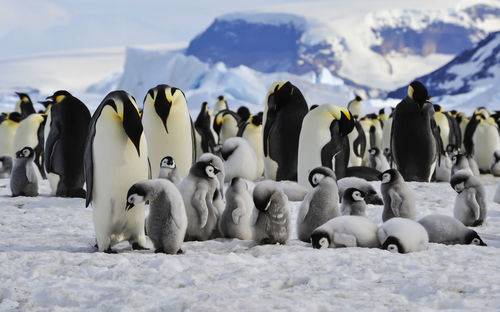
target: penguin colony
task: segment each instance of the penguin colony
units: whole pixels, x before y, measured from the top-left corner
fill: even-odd
[[[486,195],[478,175],[485,172],[500,176],[500,115],[479,107],[470,117],[455,111],[445,111],[438,105],[433,105],[424,85],[416,80],[409,85],[408,94],[389,114],[383,109],[377,114],[362,115],[362,98],[358,95],[344,107],[326,103],[309,108],[300,90],[289,81],[276,81],[270,88],[266,98],[264,111],[254,114],[244,106],[232,111],[223,95],[219,96],[211,112],[208,102],[202,103],[199,115],[192,122],[184,94],[180,89],[167,85],[154,86],[145,94],[142,111],[134,98],[125,91],[113,91],[105,97],[92,116],[85,104],[65,90],[57,91],[42,102],[46,112],[37,114],[28,94],[20,93],[14,111],[0,114],[0,177],[9,178],[13,196],[38,196],[38,180],[48,178],[54,196],[86,198],[86,206],[92,206],[98,251],[114,253],[113,245],[127,240],[134,249],[148,249],[146,232],[156,252],[181,255],[183,241],[221,238],[252,240],[257,244],[286,244],[290,238],[291,227],[296,226],[299,239],[317,248],[356,247],[382,248],[392,252],[407,253],[426,249],[429,243],[486,245],[476,231],[467,227],[484,225],[487,217]],[[447,181],[457,193],[452,217],[441,215],[426,216],[417,222],[415,200],[405,181]],[[366,217],[367,204],[383,205],[382,224],[378,226]],[[292,225],[289,200],[301,201],[296,224]],[[381,181],[380,196],[368,181]],[[500,203],[500,184],[493,200]],[[149,213],[146,217],[145,203],[149,202]],[[225,193],[224,182],[230,185]]]

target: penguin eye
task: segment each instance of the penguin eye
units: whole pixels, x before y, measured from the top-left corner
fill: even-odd
[[[457,158],[456,156],[453,156],[452,159],[453,164],[456,164]]]
[[[215,171],[213,166],[209,165],[205,168],[205,171],[208,177],[211,178],[215,177]]]
[[[24,149],[22,152],[24,156],[24,157],[28,157],[30,153],[31,152],[27,149]]]
[[[376,153],[376,152],[373,148],[370,152],[371,155],[375,155]]]
[[[478,238],[474,238],[471,242],[472,245],[480,245],[480,240]]]
[[[325,176],[323,174],[317,173],[313,175],[312,180],[312,181],[315,186],[318,185]]]

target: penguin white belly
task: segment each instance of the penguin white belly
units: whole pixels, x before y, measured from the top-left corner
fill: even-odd
[[[383,153],[386,148],[391,149],[390,143],[391,137],[392,122],[393,120],[394,119],[390,118],[384,123],[384,126],[382,130],[382,147],[381,152]]]
[[[195,129],[194,133],[195,131],[196,148],[196,153],[198,159],[202,154],[203,154],[203,150],[201,144],[201,137],[198,131]],[[199,159],[194,160],[196,161]]]
[[[15,134],[18,127],[19,123],[14,122],[9,120],[6,120],[0,124],[0,156],[9,155],[7,156],[12,156],[13,145],[14,141]]]
[[[277,162],[272,159],[268,156],[267,156],[265,157],[264,157],[265,177],[266,179],[275,180],[276,180],[276,177],[278,166]]]
[[[478,126],[473,136],[474,148],[474,155],[478,165],[479,169],[484,170],[489,170],[493,157],[494,150],[500,149],[500,136],[496,127],[492,125],[486,124],[485,122],[481,122]]]
[[[244,132],[242,137],[247,140],[254,151],[257,157],[258,163],[258,171],[260,177],[263,174],[264,170],[264,161],[263,146],[262,141],[263,143],[263,138],[262,127],[261,126],[257,127],[253,127]]]
[[[360,166],[362,162],[362,158],[357,156],[354,152],[354,145],[353,147],[354,142],[358,136],[358,132],[356,128],[354,128],[348,135],[349,144],[350,148],[349,162],[349,166]]]
[[[220,133],[220,138],[219,136],[220,141],[219,144],[224,144],[225,141],[229,138],[237,136],[238,130],[238,126],[236,120],[233,118],[226,118],[223,125],[221,128]]]
[[[34,149],[38,144],[38,137],[37,133],[39,125],[39,123],[34,123],[30,122],[28,123],[24,122],[18,127],[14,137],[12,152],[12,156],[15,157],[15,153],[20,150],[24,147],[28,146]]]
[[[378,120],[375,123],[374,121],[375,129],[375,144],[378,149],[383,152],[382,146],[383,142],[383,134],[381,124]]]
[[[442,113],[438,111],[435,115],[435,120],[440,130],[440,135],[443,145],[443,149],[445,149],[445,151],[449,143],[449,135],[450,131],[449,124],[447,117]]]
[[[470,194],[466,188],[465,190],[458,194],[455,200],[454,211],[454,217],[463,223],[464,225],[469,226],[473,224],[476,219],[474,213],[472,209],[467,203],[467,198]],[[478,215],[479,217],[479,212]]]
[[[60,179],[59,175],[52,173],[47,172],[47,178],[49,182],[49,184],[51,188],[51,195],[55,197],[57,190],[57,186],[59,182]],[[44,148],[45,148],[48,136],[49,136],[51,125],[51,106],[49,106],[46,111],[47,115],[47,117],[44,129]]]

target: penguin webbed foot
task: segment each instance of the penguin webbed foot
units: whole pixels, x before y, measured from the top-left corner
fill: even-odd
[[[132,243],[132,249],[135,250],[149,250],[149,249],[143,246],[136,242]]]
[[[155,254],[160,253],[165,253],[165,251],[161,248],[157,249],[154,251]]]
[[[112,249],[110,248],[112,247],[107,247],[109,248],[105,250],[104,253],[109,254],[118,254],[118,252]]]
[[[179,255],[184,254],[184,251],[181,249],[179,249],[176,254]]]

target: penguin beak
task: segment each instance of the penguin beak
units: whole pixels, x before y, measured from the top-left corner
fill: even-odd
[[[126,211],[128,211],[134,207],[135,205],[133,203],[127,202],[126,209]]]
[[[46,97],[46,100],[54,101],[54,100],[53,96],[50,96]]]

